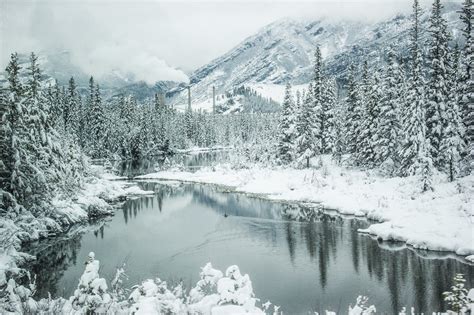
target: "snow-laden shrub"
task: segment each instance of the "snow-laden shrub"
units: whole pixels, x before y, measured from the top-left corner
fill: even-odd
[[[105,306],[111,302],[111,296],[107,292],[108,287],[104,278],[100,278],[99,275],[100,262],[95,259],[95,255],[92,251],[88,257],[85,270],[79,281],[78,286],[73,295],[64,306],[65,312],[73,314],[85,314],[94,312],[99,313],[106,313],[106,308]]]
[[[374,305],[372,305],[368,306],[368,297],[364,296],[358,296],[356,303],[354,307],[350,306],[349,307],[348,315],[371,315],[376,313],[376,309]]]
[[[457,313],[461,313],[463,314],[467,312],[470,303],[474,303],[474,300],[470,300],[467,289],[465,288],[465,284],[466,280],[464,278],[463,274],[457,274],[453,280],[454,284],[451,286],[451,290],[443,293],[444,299],[448,304],[453,312]]]

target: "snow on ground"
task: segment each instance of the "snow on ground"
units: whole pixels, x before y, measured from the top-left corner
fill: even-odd
[[[97,216],[107,214],[111,214],[112,210],[109,204],[110,202],[125,196],[152,195],[154,191],[145,191],[140,188],[134,183],[123,181],[121,177],[108,173],[100,166],[91,166],[96,176],[88,178],[84,184],[82,189],[74,199],[57,197],[53,201],[53,205],[59,218],[66,224],[77,223],[85,220],[91,216]],[[97,213],[90,213],[95,211]]]
[[[269,98],[276,102],[282,104],[284,99],[285,89],[285,85],[256,83],[254,84],[248,84],[245,86],[252,89],[265,98]],[[304,89],[308,89],[308,84],[298,85],[292,86],[292,91],[295,96],[298,90],[302,93]]]
[[[226,94],[216,94],[216,107],[221,107],[227,109],[222,114],[230,114],[235,112],[242,108],[243,95],[231,95],[232,102]],[[193,111],[200,111],[212,113],[213,109],[213,103],[212,94],[209,94],[206,99],[206,96],[196,99],[192,99],[191,107]],[[173,105],[173,108],[179,111],[184,112],[188,105],[187,98],[185,103],[180,103]],[[230,100],[233,104],[232,105],[228,103]]]
[[[433,192],[420,193],[418,181],[416,177],[400,178],[385,178],[372,173],[342,168],[331,163],[330,159],[325,158],[322,167],[318,169],[262,168],[256,167],[237,170],[225,165],[210,168],[204,168],[192,173],[172,170],[139,176],[140,179],[162,179],[188,181],[221,185],[233,187],[237,192],[257,194],[263,195],[270,199],[321,203],[324,207],[338,210],[340,213],[362,216],[378,221],[360,232],[369,233],[381,239],[403,241],[416,248],[443,251],[452,251],[459,255],[466,256],[474,254],[474,174],[451,183],[447,182],[443,175],[437,175],[434,180],[435,188]]]

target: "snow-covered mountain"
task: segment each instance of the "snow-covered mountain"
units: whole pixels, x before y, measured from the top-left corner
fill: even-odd
[[[365,59],[372,65],[379,66],[384,62],[385,52],[390,45],[398,45],[397,51],[406,52],[408,47],[410,20],[409,16],[399,14],[385,21],[376,23],[333,20],[329,19],[311,20],[281,19],[263,28],[254,35],[247,38],[224,55],[199,68],[190,75],[193,109],[212,110],[212,86],[216,87],[217,95],[233,94],[234,89],[249,87],[266,99],[282,103],[285,82],[289,82],[302,88],[308,83],[312,75],[312,67],[314,48],[319,45],[322,52],[326,72],[337,77],[339,83],[343,81],[350,63],[361,65]],[[140,100],[152,97],[156,93],[167,92],[168,102],[178,108],[185,108],[187,101],[187,92],[186,85],[168,81],[159,81],[154,85],[138,82],[131,76],[115,70],[98,79],[105,98],[123,94],[131,94]],[[60,85],[65,85],[71,76],[75,78],[80,90],[86,91],[90,75],[83,72],[73,61],[69,52],[63,51],[54,53],[39,53],[39,61],[45,76],[57,79]],[[455,40],[462,41],[459,31],[459,13],[460,5],[456,3],[446,3],[444,16],[447,20]],[[422,16],[422,28],[425,40],[427,37],[429,10],[425,10]],[[222,112],[238,112],[246,109],[235,104],[227,104],[226,100]],[[243,99],[236,104],[262,103],[254,98],[240,95],[232,101]],[[28,56],[24,55],[20,59],[26,68],[28,64]],[[6,80],[0,72],[0,84]],[[270,102],[263,107],[274,107]],[[218,103],[226,98],[222,97]]]
[[[326,71],[330,74],[343,79],[350,64],[360,65],[366,58],[370,64],[380,64],[383,60],[385,51],[390,45],[395,44],[405,50],[408,46],[410,21],[409,16],[400,14],[386,21],[375,23],[343,21],[335,21],[328,19],[314,21],[287,19],[280,20],[265,27],[253,36],[249,37],[227,53],[195,71],[190,77],[193,101],[202,102],[210,98],[213,84],[221,94],[238,86],[258,86],[262,91],[267,86],[271,89],[283,92],[283,88],[276,89],[275,86],[283,85],[287,82],[294,84],[303,84],[308,82],[312,74],[312,65],[314,49],[316,45],[320,46],[325,63]],[[445,15],[452,29],[459,24],[458,4],[451,3],[445,5]],[[168,93],[173,96],[172,103],[179,104],[186,102],[186,91],[183,84]],[[427,30],[429,12],[427,9],[422,16],[423,29]],[[283,97],[279,94],[273,99],[278,101]],[[453,31],[454,38],[459,38],[459,33]]]

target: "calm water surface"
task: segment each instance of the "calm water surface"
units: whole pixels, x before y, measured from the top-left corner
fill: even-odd
[[[417,311],[430,312],[445,308],[441,293],[450,287],[452,276],[460,272],[466,275],[468,288],[473,286],[474,268],[450,256],[441,256],[432,252],[416,252],[399,244],[381,244],[367,236],[358,234],[356,229],[368,226],[367,221],[327,215],[313,208],[272,202],[239,194],[225,192],[216,187],[193,184],[139,182],[143,189],[156,191],[154,195],[127,201],[105,225],[93,231],[70,238],[63,237],[36,244],[29,249],[39,257],[32,269],[38,276],[39,297],[49,291],[56,296],[68,296],[72,294],[84,269],[84,261],[89,251],[94,251],[101,262],[101,275],[111,280],[116,267],[126,262],[128,280],[124,285],[131,286],[146,278],[157,277],[175,283],[182,280],[187,287],[191,287],[199,278],[200,268],[210,261],[214,267],[223,270],[229,265],[238,264],[242,272],[250,275],[256,295],[264,301],[269,300],[281,306],[286,314],[301,314],[328,309],[346,311],[349,304],[354,302],[358,295],[367,295],[380,313],[394,314],[404,306],[414,306]]]

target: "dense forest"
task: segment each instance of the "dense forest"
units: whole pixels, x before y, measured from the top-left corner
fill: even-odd
[[[362,65],[352,65],[349,70],[346,98],[337,98],[334,79],[324,74],[324,68],[319,47],[316,48],[315,56],[314,77],[307,91],[293,97],[290,84],[287,85],[279,131],[278,157],[280,162],[286,164],[293,162],[299,165],[309,166],[309,159],[320,154],[331,154],[338,163],[345,154],[344,162],[350,165],[365,168],[378,168],[388,176],[420,175],[422,179],[422,191],[430,190],[432,173],[436,170],[446,173],[451,182],[457,177],[469,174],[474,158],[474,86],[472,76],[473,43],[472,34],[472,1],[465,1],[460,16],[464,26],[461,31],[465,38],[465,44],[461,47],[456,43],[451,43],[446,21],[441,15],[443,7],[439,0],[435,0],[431,10],[429,36],[425,43],[420,40],[419,16],[421,11],[419,3],[415,0],[413,6],[410,53],[409,58],[402,58],[399,53],[401,47],[391,46],[386,54],[386,65],[379,69],[369,69],[367,61]]]

